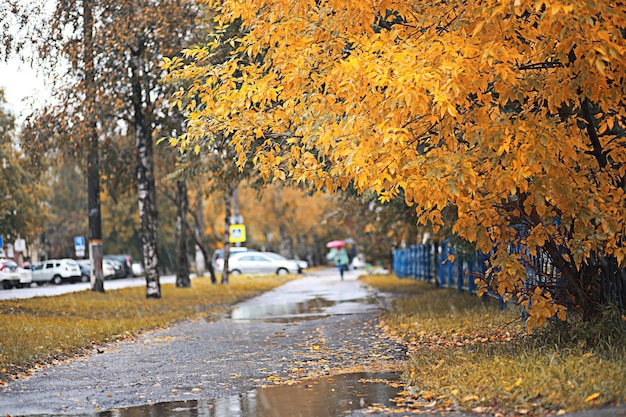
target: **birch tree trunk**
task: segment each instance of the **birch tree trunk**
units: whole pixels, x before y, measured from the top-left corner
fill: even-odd
[[[161,298],[161,292],[157,246],[157,222],[156,189],[154,172],[152,128],[146,118],[144,112],[144,100],[149,100],[148,96],[144,96],[141,82],[143,67],[142,56],[145,46],[141,43],[132,49],[131,66],[132,99],[134,112],[133,119],[137,157],[136,173],[138,193],[138,200],[142,249],[145,267],[146,291],[146,298]]]

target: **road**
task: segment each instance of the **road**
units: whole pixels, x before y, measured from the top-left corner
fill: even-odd
[[[54,296],[69,293],[89,290],[92,287],[90,283],[66,283],[59,285],[47,284],[40,286],[33,286],[26,288],[4,290],[0,290],[0,300],[19,299],[29,298],[41,296]],[[105,280],[104,285],[105,291],[134,286],[145,286],[145,279],[142,277],[130,278],[110,280]],[[175,282],[175,275],[167,275],[159,277],[162,284]]]

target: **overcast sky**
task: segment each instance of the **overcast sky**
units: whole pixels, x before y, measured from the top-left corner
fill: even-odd
[[[22,101],[27,97],[32,96],[36,97],[39,101],[45,100],[47,94],[43,78],[39,75],[26,64],[22,64],[19,60],[13,59],[8,64],[0,63],[0,86],[4,87],[6,100],[8,104],[9,109],[12,109],[19,123],[26,114],[30,113],[30,105]]]

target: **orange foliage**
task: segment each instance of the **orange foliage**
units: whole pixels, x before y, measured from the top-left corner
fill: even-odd
[[[624,137],[626,56],[624,4],[604,1],[484,1],[478,2],[385,0],[356,2],[287,0],[207,1],[217,12],[216,24],[225,26],[239,18],[245,31],[236,41],[214,36],[206,46],[186,49],[183,58],[165,58],[163,68],[169,71],[169,79],[188,82],[172,100],[187,113],[187,131],[178,146],[191,148],[213,134],[230,132],[242,164],[251,159],[264,177],[285,179],[326,190],[344,189],[351,184],[360,192],[374,191],[384,203],[400,196],[415,207],[421,223],[432,223],[435,229],[443,224],[442,210],[453,205],[459,217],[451,230],[486,251],[499,247],[492,261],[502,293],[521,291],[524,272],[519,259],[504,254],[507,243],[516,238],[510,225],[523,223],[530,233],[520,241],[532,252],[546,247],[571,284],[593,252],[613,257],[622,268],[626,266],[625,229],[626,141]],[[536,293],[530,313],[536,325],[562,310],[551,298]],[[236,50],[221,65],[207,65],[215,47],[230,41]]]

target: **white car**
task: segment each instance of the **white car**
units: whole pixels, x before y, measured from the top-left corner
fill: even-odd
[[[142,263],[137,261],[133,261],[131,264],[131,268],[133,276],[138,277],[143,276],[145,272]]]
[[[297,274],[300,269],[298,262],[288,259],[276,254],[271,254],[264,252],[248,251],[233,253],[229,258],[229,273],[234,275],[239,274],[252,274],[275,275]]]
[[[31,271],[28,269],[19,267],[12,259],[0,259],[0,286],[4,289],[27,287],[31,284],[32,280]]]
[[[77,262],[72,259],[58,259],[56,260],[49,260],[38,263],[32,266],[32,282],[39,284],[50,282],[58,285],[65,281],[72,282],[77,282],[81,281],[81,271]]]
[[[216,249],[213,254],[212,262],[214,270],[219,271],[223,270],[223,265],[224,261],[223,257],[224,249]],[[231,246],[229,252],[231,257],[234,253],[248,251],[248,247],[243,247]]]
[[[115,278],[116,274],[118,273],[115,269],[114,264],[110,261],[103,259],[102,264],[103,279],[108,279]],[[89,274],[90,276],[91,264],[91,259],[82,259],[75,261],[79,264],[87,268]]]
[[[296,259],[289,259],[279,254],[271,252],[262,252],[264,255],[269,256],[275,259],[280,260],[289,260],[296,263],[298,266],[298,273],[303,273],[308,267],[308,262],[304,260]]]

